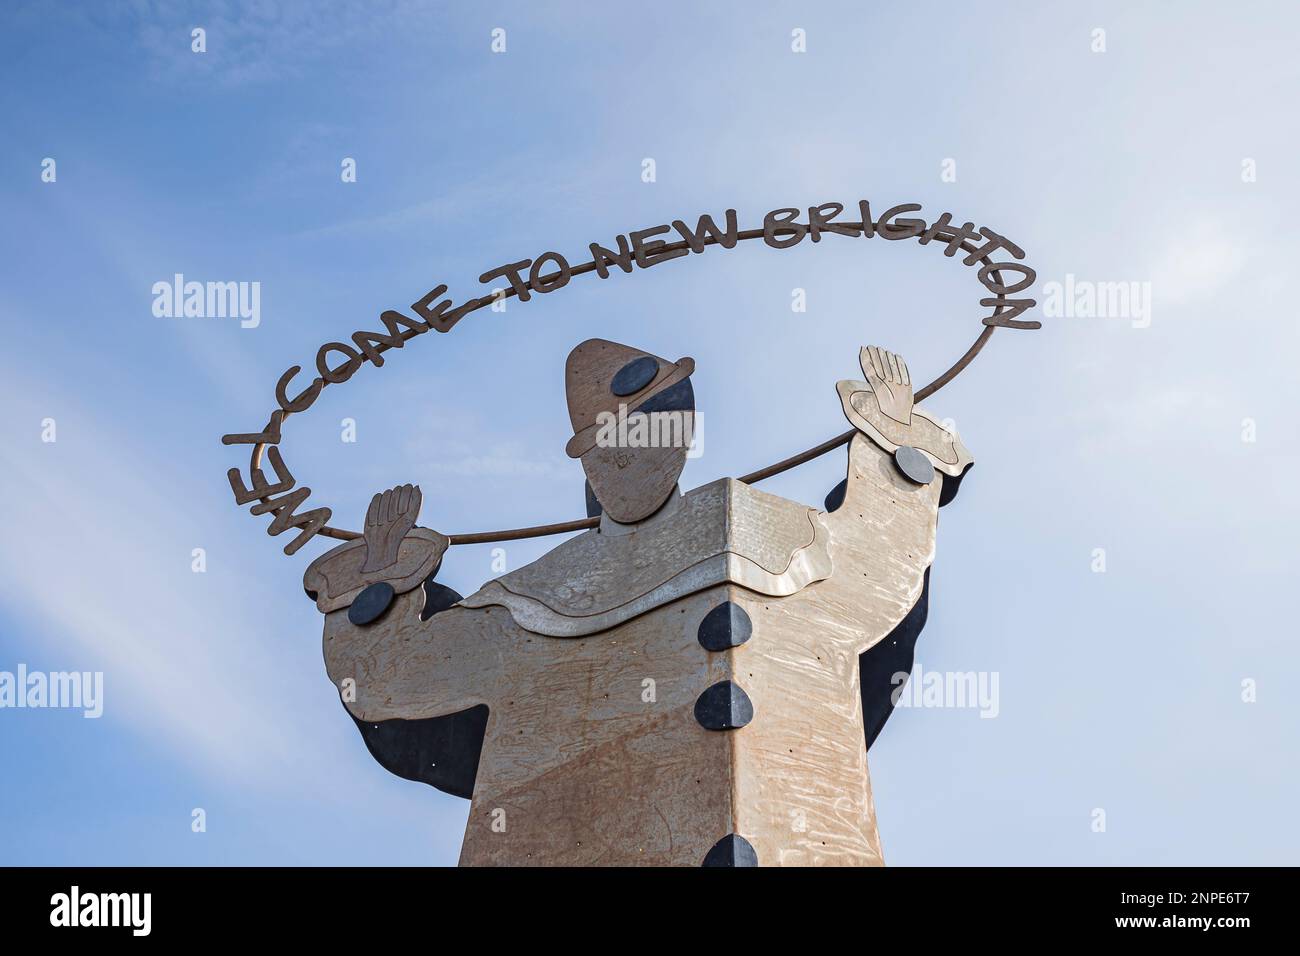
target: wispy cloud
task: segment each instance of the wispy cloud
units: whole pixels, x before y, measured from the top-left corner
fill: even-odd
[[[4,442],[3,521],[8,537],[22,546],[0,549],[0,595],[11,621],[22,620],[47,638],[45,652],[73,667],[105,671],[106,720],[123,719],[202,773],[274,788],[276,778],[266,768],[298,767],[302,774],[325,773],[331,762],[319,754],[322,744],[293,699],[301,680],[283,654],[272,654],[268,640],[276,625],[250,601],[237,599],[238,582],[216,573],[192,574],[191,547],[202,544],[213,562],[219,554],[237,554],[237,546],[208,531],[198,532],[191,494],[195,480],[76,398],[7,374],[0,388],[8,414],[32,426],[54,412],[60,440],[44,446],[33,429],[29,442]]]

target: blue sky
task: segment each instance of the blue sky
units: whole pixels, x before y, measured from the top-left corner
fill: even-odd
[[[872,777],[886,861],[893,864],[1254,864],[1296,862],[1297,647],[1293,613],[1298,333],[1288,282],[1297,248],[1295,9],[1285,4],[1093,4],[659,3],[650,8],[568,4],[228,4],[7,4],[0,16],[0,245],[4,341],[0,428],[0,670],[103,670],[106,712],[98,721],[68,710],[0,710],[0,863],[455,863],[468,803],[387,775],[370,759],[323,671],[319,616],[299,584],[319,541],[291,557],[232,501],[224,471],[246,460],[218,437],[264,424],[279,374],[443,282],[468,297],[485,269],[555,248],[578,262],[589,241],[733,206],[747,227],[779,205],[919,202],[1013,237],[1038,271],[1037,296],[1054,280],[1151,283],[1151,321],[1043,315],[1041,331],[999,331],[973,367],[924,406],[955,421],[978,464],[941,520],[929,623],[917,650],[924,669],[997,672],[1001,713],[914,709],[896,714],[871,752]],[[602,282],[592,277],[421,340],[335,389],[285,427],[285,460],[341,526],[359,527],[370,494],[402,481],[423,485],[422,524],[450,533],[580,517],[582,472],[561,450],[570,433],[560,377],[568,350],[591,335],[694,360],[706,451],[688,465],[683,487],[749,471],[845,430],[834,382],[858,376],[857,347],[877,343],[905,355],[918,381],[945,369],[978,332],[981,290],[972,271],[916,245],[831,239],[779,252],[751,242]],[[261,322],[153,316],[151,286],[179,272],[192,279],[261,282]],[[816,504],[844,472],[835,454],[762,486]],[[493,576],[489,546],[451,551],[439,578],[466,594]],[[519,568],[555,541],[509,543],[507,565]],[[191,52],[192,28],[206,29],[207,53]],[[343,158],[357,160],[357,182],[340,182]],[[492,29],[506,29],[506,53],[490,52]],[[207,833],[191,833],[192,809],[206,810]],[[340,441],[342,419],[357,422],[357,442]],[[794,288],[806,289],[807,312],[790,311]],[[191,572],[191,550],[202,547],[208,571]],[[791,51],[793,29],[806,31],[807,53]],[[43,419],[57,422],[57,442],[41,441]]]

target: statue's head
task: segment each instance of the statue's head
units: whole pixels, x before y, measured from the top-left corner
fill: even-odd
[[[637,522],[651,515],[673,495],[686,460],[693,433],[695,404],[690,378],[695,366],[691,357],[671,362],[637,349],[600,339],[590,339],[576,346],[566,361],[566,395],[574,434],[566,446],[567,455],[581,460],[589,485],[599,506],[610,518],[623,524]]]

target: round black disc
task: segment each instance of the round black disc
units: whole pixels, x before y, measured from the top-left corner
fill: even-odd
[[[934,479],[935,469],[929,459],[921,452],[915,448],[908,446],[900,446],[894,454],[896,464],[902,474],[915,483],[922,485],[928,484]]]
[[[628,396],[639,392],[653,381],[659,370],[659,365],[655,358],[648,356],[642,356],[623,366],[612,379],[610,387],[612,393],[617,396]]]
[[[395,596],[394,588],[387,582],[380,582],[366,587],[356,598],[348,609],[348,617],[351,623],[357,626],[364,626],[374,622],[388,610]]]

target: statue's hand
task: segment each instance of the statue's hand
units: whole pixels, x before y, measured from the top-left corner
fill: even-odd
[[[860,349],[860,364],[882,412],[890,418],[902,424],[910,424],[914,399],[910,376],[906,363],[900,356],[875,346],[869,346]]]
[[[366,559],[361,569],[361,573],[370,573],[389,567],[397,561],[401,542],[414,525],[420,509],[422,496],[419,486],[405,484],[375,495],[370,504],[365,521],[363,536],[367,547]]]

